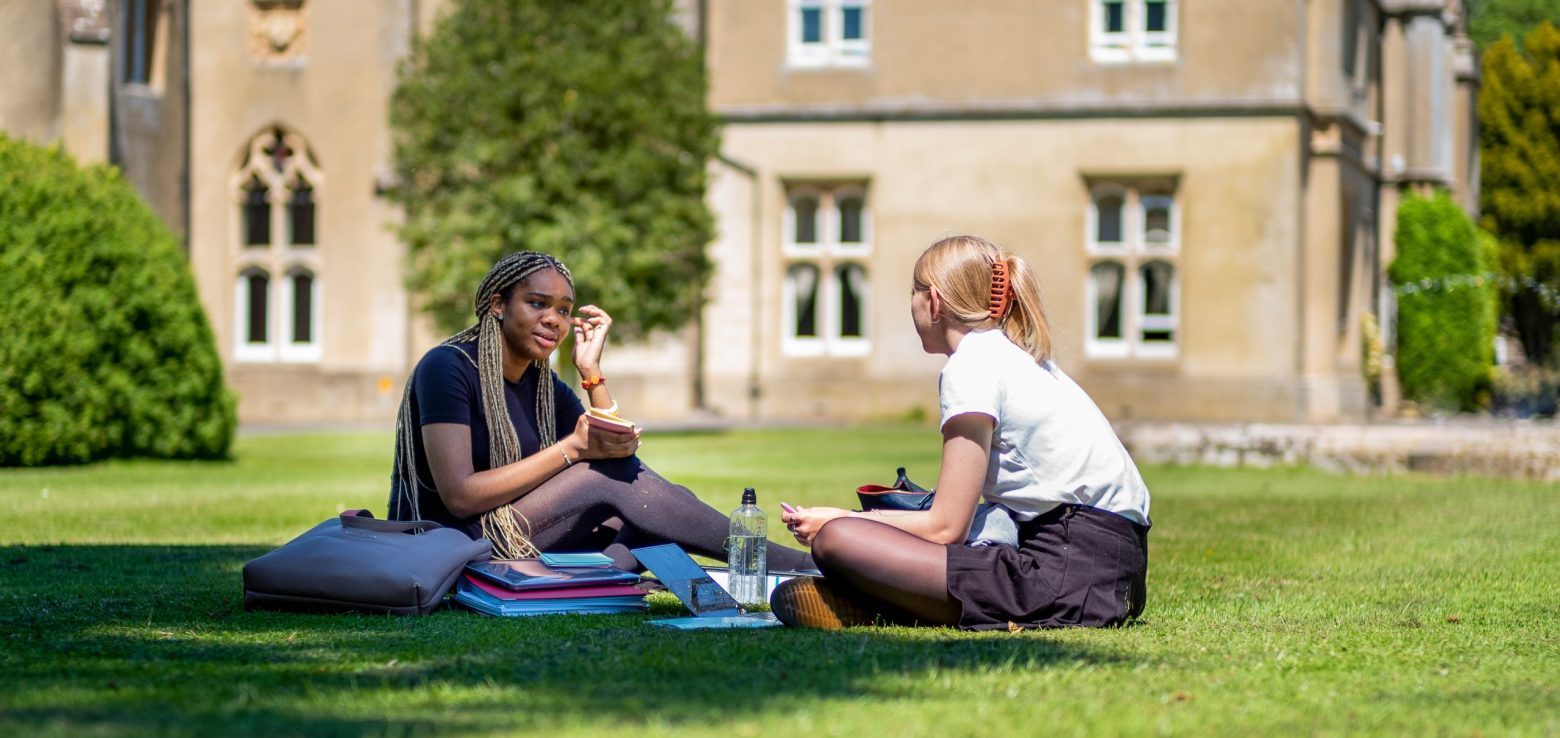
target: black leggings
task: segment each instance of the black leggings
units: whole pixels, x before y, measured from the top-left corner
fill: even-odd
[[[542,551],[603,551],[620,568],[638,572],[643,569],[631,553],[630,548],[669,542],[676,543],[691,552],[723,561],[727,559],[728,516],[698,499],[685,487],[671,483],[634,458],[580,462],[554,476],[512,504],[524,518],[533,544]],[[770,569],[809,569],[815,567],[809,554],[769,542],[767,560]]]

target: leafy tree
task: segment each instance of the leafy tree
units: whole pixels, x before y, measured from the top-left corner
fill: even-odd
[[[713,220],[704,202],[707,163],[718,150],[718,122],[705,108],[706,81],[700,50],[672,20],[670,0],[458,0],[404,63],[390,109],[395,136],[394,165],[402,184],[395,196],[406,212],[400,235],[409,246],[408,285],[443,330],[453,331],[472,322],[471,296],[489,266],[503,254],[529,248],[563,258],[575,276],[580,301],[600,304],[614,315],[619,336],[634,337],[656,329],[674,329],[696,315],[712,265],[704,251],[713,236]]]
[[[1560,23],[1560,0],[1469,0],[1469,33],[1480,49],[1487,49],[1505,35],[1520,42],[1531,30],[1542,22]]]
[[[1405,396],[1426,405],[1450,410],[1475,409],[1490,388],[1494,338],[1498,311],[1496,288],[1491,276],[1495,247],[1481,235],[1469,216],[1444,192],[1431,197],[1409,197],[1399,208],[1395,239],[1398,252],[1387,273],[1397,292],[1397,370]]]
[[[1478,105],[1480,124],[1482,225],[1500,240],[1500,268],[1505,276],[1505,297],[1527,357],[1538,364],[1547,361],[1552,352],[1556,323],[1560,318],[1560,186],[1560,31],[1546,20],[1527,35],[1524,52],[1518,52],[1510,37],[1495,42],[1483,56],[1484,77]]]
[[[80,168],[66,154],[0,135],[0,360],[0,466],[78,463],[113,457],[202,458],[226,456],[236,426],[234,398],[225,385],[212,331],[198,299],[190,265],[175,238],[114,168]]]

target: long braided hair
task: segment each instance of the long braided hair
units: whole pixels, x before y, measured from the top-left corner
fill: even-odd
[[[476,341],[477,359],[465,355],[478,371],[481,400],[489,437],[491,468],[496,468],[518,461],[522,455],[517,433],[507,411],[503,370],[503,338],[500,319],[492,314],[491,302],[494,295],[507,296],[512,287],[542,269],[554,268],[573,286],[571,274],[561,261],[547,254],[525,250],[502,258],[491,268],[479,286],[473,303],[478,322],[443,341],[440,346]],[[413,435],[419,431],[411,412],[412,379],[408,377],[398,415],[395,460],[389,512],[391,519],[410,520],[421,518],[419,499],[423,487],[417,467]],[[538,556],[538,551],[528,538],[529,523],[508,503],[480,515],[481,534],[492,542],[496,559],[514,559]],[[547,358],[534,362],[539,370],[535,417],[542,447],[556,443],[554,382]]]

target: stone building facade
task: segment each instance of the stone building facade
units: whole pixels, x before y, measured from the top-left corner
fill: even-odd
[[[865,419],[935,413],[938,358],[921,354],[907,314],[909,275],[915,256],[935,238],[958,231],[987,235],[1038,265],[1062,363],[1114,419],[1325,421],[1363,417],[1369,402],[1360,369],[1361,320],[1394,309],[1383,279],[1402,193],[1444,186],[1472,211],[1477,199],[1476,70],[1459,0],[771,0],[684,0],[679,18],[706,49],[712,107],[727,123],[708,198],[718,224],[708,305],[693,328],[609,355],[614,390],[636,419],[678,418],[698,409],[732,419]],[[402,283],[394,208],[383,198],[391,138],[385,115],[398,61],[437,18],[441,0],[15,0],[0,7],[0,27],[28,30],[0,51],[0,127],[118,164],[186,242],[246,422],[388,420],[406,372],[435,337],[412,314]]]

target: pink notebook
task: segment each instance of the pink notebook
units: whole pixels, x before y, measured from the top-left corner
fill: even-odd
[[[464,576],[468,582],[496,598],[504,600],[538,600],[633,596],[643,596],[645,592],[631,585],[598,585],[537,590],[515,591],[506,589],[467,574]]]

